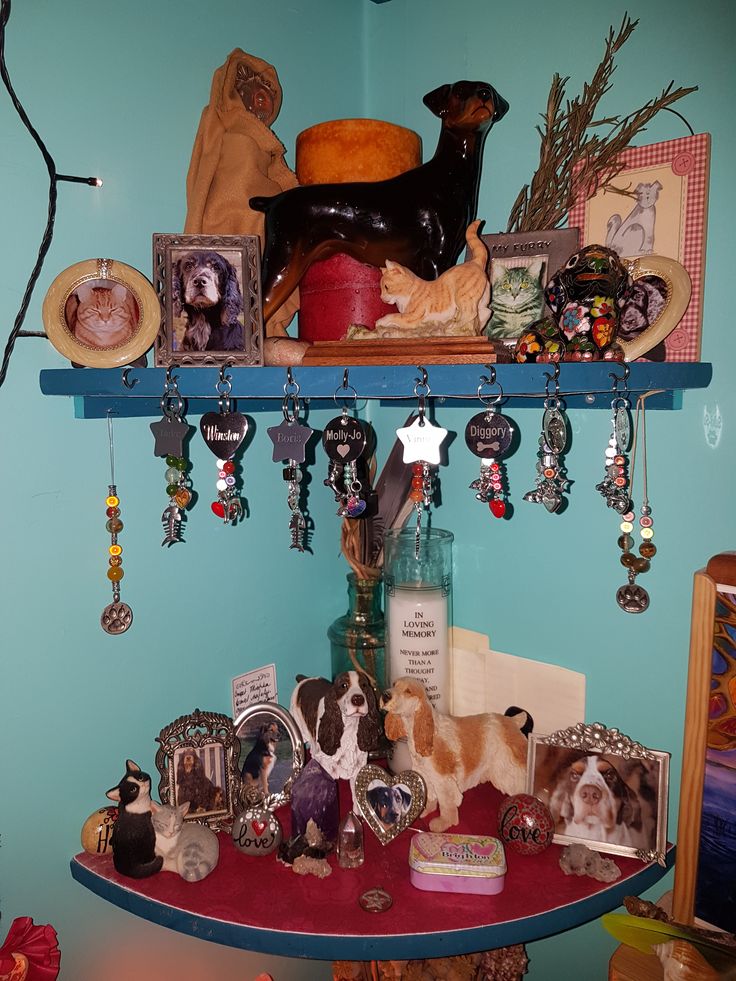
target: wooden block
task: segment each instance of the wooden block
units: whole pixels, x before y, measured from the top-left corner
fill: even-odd
[[[490,364],[496,362],[496,355],[492,344],[486,337],[461,337],[433,338],[397,339],[364,339],[352,341],[318,341],[313,343],[306,352],[302,364],[307,365],[361,365],[442,364]]]
[[[616,950],[610,960],[608,977],[609,981],[663,981],[663,967],[655,955],[644,954],[626,945],[620,945]]]

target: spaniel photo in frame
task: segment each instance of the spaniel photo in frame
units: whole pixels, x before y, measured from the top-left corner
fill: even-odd
[[[644,748],[613,729],[609,730],[598,724],[587,726],[582,724],[546,737],[530,734],[527,791],[548,805],[555,823],[554,841],[561,843],[580,842],[597,851],[638,857],[644,860],[665,862],[669,754]]]
[[[263,330],[260,288],[260,261],[259,240],[256,236],[153,235],[154,284],[163,308],[163,324],[156,339],[155,362],[157,366],[183,365],[213,365],[254,366],[263,364]]]

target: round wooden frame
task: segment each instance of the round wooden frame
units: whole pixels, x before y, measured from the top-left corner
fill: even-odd
[[[144,353],[152,346],[161,325],[162,314],[159,299],[149,280],[133,267],[117,260],[97,258],[81,261],[65,269],[54,279],[43,301],[42,316],[48,339],[60,353],[74,363],[95,368],[116,367],[129,364]],[[131,292],[139,308],[138,328],[128,342],[115,347],[95,349],[78,341],[70,331],[66,318],[66,305],[72,293],[82,284],[94,280],[109,280],[111,284],[120,284]]]

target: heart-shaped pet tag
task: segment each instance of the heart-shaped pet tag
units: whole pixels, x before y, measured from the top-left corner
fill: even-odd
[[[204,441],[213,454],[219,459],[226,460],[232,459],[245,438],[248,428],[247,418],[241,412],[234,411],[225,413],[209,412],[203,415],[200,422],[200,428]]]
[[[426,786],[421,776],[414,771],[408,770],[395,775],[374,764],[368,764],[358,771],[355,785],[357,802],[363,818],[382,844],[386,845],[409,826],[423,810],[426,802]]]

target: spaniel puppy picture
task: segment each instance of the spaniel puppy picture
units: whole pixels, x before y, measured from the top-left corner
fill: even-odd
[[[422,816],[427,816],[439,808],[439,815],[429,820],[430,831],[441,832],[458,824],[460,807],[464,792],[482,783],[489,782],[504,794],[523,793],[526,780],[527,740],[522,730],[530,720],[527,712],[518,709],[513,716],[488,713],[459,717],[440,713],[433,707],[421,682],[409,677],[396,680],[391,689],[382,696],[382,707],[386,710],[385,733],[392,742],[406,737],[413,769],[423,777],[427,790],[427,803]]]
[[[278,722],[270,721],[260,725],[253,747],[245,758],[241,773],[245,787],[256,787],[265,796],[270,795],[269,778],[276,762],[276,746],[280,737]]]
[[[225,808],[225,800],[222,787],[216,784],[206,773],[204,764],[198,752],[192,748],[185,748],[177,752],[175,773],[176,783],[176,803],[181,804],[188,801],[190,805],[189,814],[206,813],[219,810]]]
[[[554,819],[556,833],[571,838],[646,851],[655,848],[656,828],[656,794],[650,782],[651,775],[641,761],[629,761],[605,754],[567,754],[558,757],[557,765],[547,767],[549,775],[545,781],[549,806]]]
[[[179,344],[182,351],[242,351],[244,347],[243,298],[236,268],[224,255],[216,250],[194,250],[172,254],[171,283],[172,314],[184,322]]]
[[[309,747],[311,754],[330,776],[349,780],[353,794],[353,807],[357,810],[355,794],[355,778],[359,769],[367,763],[368,752],[376,747],[380,733],[380,721],[377,700],[369,678],[362,672],[351,670],[338,674],[333,682],[318,677],[308,678],[297,676],[297,685],[292,694],[290,709],[305,742]]]

